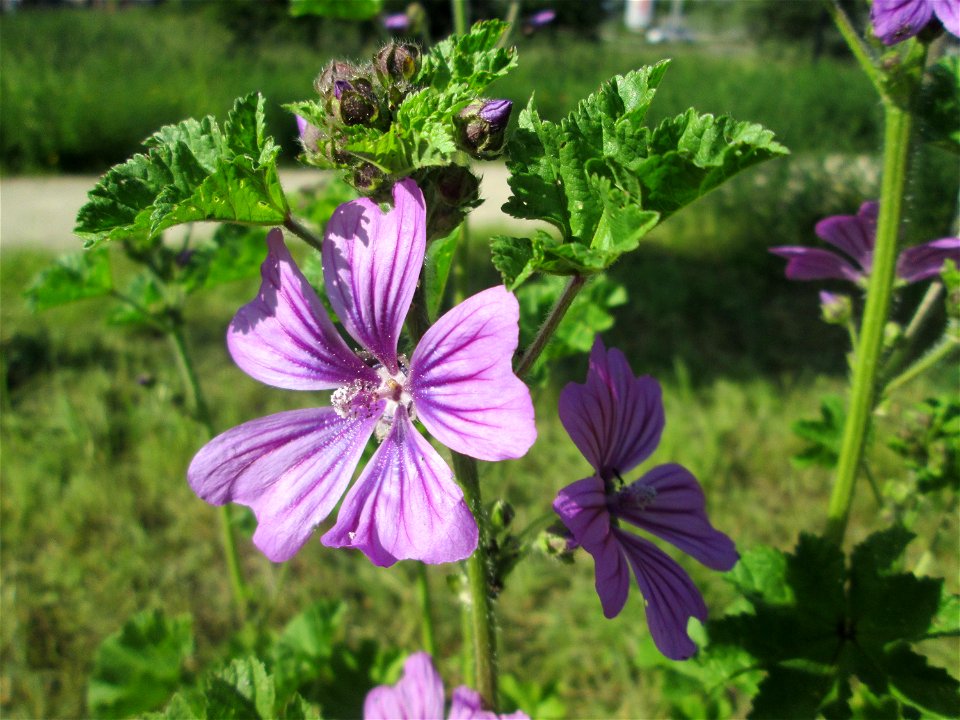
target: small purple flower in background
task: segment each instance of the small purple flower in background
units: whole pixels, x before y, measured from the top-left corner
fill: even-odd
[[[522,31],[524,35],[531,35],[538,30],[553,22],[556,18],[556,11],[548,8],[532,14],[524,19],[522,25]]]
[[[955,36],[960,36],[960,2],[956,0],[874,0],[871,9],[871,22],[876,36],[886,45],[893,45],[915,36],[936,16],[943,24],[946,30]]]
[[[598,337],[592,349],[586,384],[569,383],[560,394],[559,417],[572,440],[596,472],[562,489],[552,505],[577,542],[595,559],[595,584],[606,618],[618,616],[627,601],[631,567],[646,603],[646,613],[650,632],[659,650],[671,660],[689,659],[697,648],[686,632],[689,617],[705,621],[708,612],[701,595],[684,569],[655,545],[621,526],[621,520],[666,540],[712,569],[730,570],[739,557],[730,538],[712,527],[706,515],[704,494],[693,474],[678,464],[658,465],[629,485],[622,477],[651,455],[658,444],[665,423],[660,385],[650,376],[634,377],[627,361],[618,349],[607,350]]]
[[[878,202],[867,202],[862,204],[856,216],[844,215],[828,217],[816,224],[815,234],[845,254],[828,250],[798,246],[783,246],[770,248],[770,252],[788,259],[786,277],[793,280],[841,279],[864,285],[871,271],[878,212]],[[899,256],[896,269],[898,279],[908,283],[917,282],[937,275],[948,258],[960,263],[960,238],[943,238],[905,249]]]
[[[412,655],[405,661],[403,675],[394,686],[378,686],[369,692],[364,702],[364,720],[444,720],[444,690],[442,680],[432,662],[430,655],[423,651]],[[529,716],[519,711],[504,716],[483,709],[481,698],[477,692],[465,686],[459,686],[453,693],[448,720],[529,720]]]
[[[518,341],[518,302],[502,285],[473,295],[440,318],[424,335],[409,360],[396,349],[423,263],[425,250],[425,210],[422,192],[411,179],[393,186],[394,207],[385,214],[368,198],[340,205],[328,223],[323,244],[323,273],[329,300],[342,325],[365,351],[355,353],[338,334],[320,301],[292,259],[277,228],[267,238],[269,253],[260,270],[263,280],[257,298],[237,311],[226,338],[233,360],[254,379],[279,388],[313,391],[334,389],[329,407],[292,410],[251,421],[217,436],[198,452],[187,471],[190,485],[201,498],[217,506],[231,501],[252,507],[259,523],[253,541],[273,562],[287,560],[297,552],[343,496],[371,434],[382,442],[344,499],[336,523],[321,539],[326,546],[360,548],[375,565],[386,566],[405,558],[434,564],[465,559],[475,550],[479,531],[448,466],[412,423],[418,418],[431,434],[450,449],[487,461],[524,455],[536,438],[532,403],[526,386],[512,373],[511,360]]]
[[[381,18],[381,22],[384,28],[391,31],[401,33],[408,31],[411,24],[410,19],[407,12],[395,13],[386,15]]]

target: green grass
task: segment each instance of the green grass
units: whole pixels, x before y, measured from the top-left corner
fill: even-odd
[[[369,25],[293,20],[257,24],[255,3],[234,18],[228,11],[229,5],[200,4],[200,11],[180,8],[128,8],[114,13],[62,10],[26,11],[6,16],[0,30],[0,92],[4,100],[0,108],[0,165],[7,171],[101,171],[137,152],[141,140],[165,124],[211,113],[222,118],[235,98],[257,89],[269,100],[268,124],[290,161],[296,153],[295,124],[280,104],[311,97],[313,79],[331,57],[368,58],[384,38]],[[693,103],[701,112],[727,113],[767,125],[794,151],[865,152],[878,146],[879,110],[871,88],[852,63],[826,58],[816,62],[802,61],[783,49],[712,43],[650,47],[627,35],[615,35],[601,45],[563,32],[517,39],[520,67],[490,91],[524,105],[533,91],[544,118],[558,119],[610,76],[672,56],[674,63],[652,109],[651,122],[685,111]]]

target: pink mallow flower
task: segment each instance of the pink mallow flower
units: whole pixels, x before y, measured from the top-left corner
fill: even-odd
[[[841,279],[865,285],[871,271],[878,213],[878,202],[866,202],[861,205],[857,215],[832,216],[820,221],[815,227],[816,235],[842,252],[799,246],[783,246],[771,248],[769,252],[788,259],[786,277],[793,280]],[[896,268],[897,278],[906,283],[916,282],[938,275],[948,258],[960,263],[960,237],[947,237],[907,248],[899,256]]]
[[[420,651],[408,657],[404,664],[403,675],[394,686],[379,686],[371,690],[366,697],[364,705],[364,720],[443,720],[445,716],[449,720],[529,720],[529,716],[520,711],[502,716],[484,709],[479,693],[465,686],[458,687],[453,693],[449,713],[444,715],[444,689],[442,681],[432,662],[430,655]]]
[[[941,21],[946,30],[955,36],[960,36],[960,2],[956,0],[873,0],[870,15],[874,33],[885,45],[893,45],[915,36],[932,21],[934,15]]]
[[[447,464],[413,424],[418,419],[435,438],[452,450],[486,461],[522,457],[537,437],[529,390],[512,372],[511,359],[518,342],[518,302],[502,285],[480,292],[446,313],[424,335],[409,360],[396,349],[423,263],[425,250],[425,206],[421,190],[409,178],[393,186],[393,208],[385,214],[368,198],[341,204],[327,224],[322,253],[324,279],[330,304],[345,329],[364,350],[355,352],[337,333],[323,305],[294,262],[277,228],[269,233],[259,296],[238,311],[227,332],[227,345],[235,362],[252,377],[275,387],[306,391],[333,390],[330,407],[290,410],[245,423],[218,436],[201,449],[188,468],[189,484],[201,498],[213,504],[238,503],[252,507],[259,524],[252,540],[273,562],[292,558],[344,495],[370,436],[376,434],[380,444],[343,501],[336,523],[321,539],[325,546],[359,548],[375,565],[388,566],[403,558],[438,564],[467,558],[477,545],[479,531]]]
[[[712,527],[705,513],[705,497],[694,475],[676,463],[656,466],[630,484],[623,477],[652,454],[659,442],[665,422],[660,385],[650,376],[634,377],[625,356],[617,349],[607,350],[598,337],[594,344],[585,385],[569,383],[560,394],[559,415],[566,431],[593,468],[595,473],[562,489],[552,505],[573,536],[573,540],[593,556],[595,563],[595,583],[605,617],[613,618],[622,611],[628,595],[631,567],[645,601],[647,620],[653,640],[666,657],[676,660],[688,659],[697,649],[687,633],[688,618],[706,619],[707,609],[699,591],[682,567],[652,543],[623,527],[630,524],[669,542],[714,570],[730,570],[739,558],[731,538]]]

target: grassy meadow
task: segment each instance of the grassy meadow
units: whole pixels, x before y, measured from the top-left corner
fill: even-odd
[[[813,223],[828,214],[849,213],[878,193],[878,117],[871,89],[850,63],[746,46],[652,48],[618,36],[603,46],[554,35],[520,42],[520,68],[497,90],[519,102],[535,87],[537,103],[555,118],[609,75],[671,55],[676,60],[654,105],[654,121],[690,106],[765,123],[795,155],[745,174],[656,229],[644,247],[615,266],[609,276],[630,291],[604,341],[625,351],[635,372],[652,374],[663,383],[667,425],[653,463],[676,461],[690,467],[705,487],[712,522],[745,549],[762,542],[789,550],[802,530],[822,530],[830,488],[831,471],[790,462],[804,444],[790,429],[798,419],[818,417],[821,396],[845,391],[847,335],[818,319],[817,283],[787,283],[782,262],[766,253],[771,245],[813,243]],[[185,482],[185,467],[207,437],[188,416],[186,396],[172,350],[160,335],[107,325],[111,302],[99,299],[32,314],[21,295],[32,277],[53,259],[43,250],[3,249],[0,271],[2,486],[0,496],[0,714],[7,718],[86,717],[85,688],[97,645],[140,608],[192,613],[197,644],[188,671],[197,676],[242,640],[220,551],[216,510],[198,499]],[[273,35],[244,48],[207,17],[128,11],[101,18],[91,13],[25,13],[3,18],[0,158],[7,170],[96,169],[123,158],[158,124],[208,112],[222,115],[234,97],[259,87],[274,105],[310,94],[312,78],[334,51],[318,56],[311,37],[286,45]],[[526,681],[556,683],[568,717],[654,717],[663,715],[662,676],[642,667],[650,645],[638,589],[616,621],[604,620],[593,586],[593,564],[583,553],[572,567],[535,554],[517,568],[499,602],[502,670]],[[421,649],[412,566],[376,569],[360,555],[326,548],[314,540],[284,567],[271,565],[249,542],[252,525],[240,517],[242,562],[260,608],[255,621],[274,629],[318,597],[348,602],[347,638],[383,640],[410,652]],[[277,390],[258,384],[233,365],[225,348],[224,331],[236,308],[256,293],[256,277],[201,294],[186,310],[191,351],[218,431],[272,412],[323,403],[324,397]],[[481,467],[485,498],[506,497],[517,507],[517,528],[547,512],[556,490],[590,471],[556,418],[557,397],[564,382],[584,380],[585,356],[559,362],[549,382],[533,389],[540,439],[524,459]],[[951,220],[958,170],[952,163],[926,150],[914,153],[907,241],[942,237]],[[428,569],[436,603],[441,672],[449,689],[459,681],[459,618],[441,566]],[[887,406],[880,426],[895,431],[910,404],[956,386],[949,368],[904,387]],[[468,292],[498,282],[487,260],[487,237],[498,228],[472,228]],[[682,559],[717,614],[732,598],[723,578]],[[855,542],[883,525],[866,485],[858,495],[850,536]],[[957,544],[943,543],[926,567],[957,592]],[[903,467],[893,452],[878,444],[870,465],[879,483],[903,476]],[[908,561],[915,561],[934,532],[958,533],[955,515],[942,527],[922,522]],[[340,38],[347,54],[369,54],[377,42],[356,32]],[[292,147],[292,121],[281,109],[270,117],[274,133]],[[41,58],[36,51],[68,28],[76,40]],[[929,644],[934,662],[949,663],[956,644]],[[920,299],[912,290],[896,313]]]

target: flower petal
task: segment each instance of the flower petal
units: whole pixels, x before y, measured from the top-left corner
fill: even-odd
[[[899,256],[897,264],[897,276],[908,283],[917,282],[935,276],[939,274],[945,261],[951,259],[960,266],[960,238],[953,237],[939,239],[905,249]]]
[[[954,0],[933,0],[933,11],[941,21],[947,31],[956,37],[960,37],[960,5]]]
[[[262,282],[257,297],[238,311],[228,329],[227,342],[230,353],[238,366],[255,379],[276,387],[300,390],[320,390],[334,388],[360,378],[376,381],[378,376],[352,352],[336,331],[315,292],[297,267],[284,243],[281,231],[274,228],[267,237],[268,255],[261,267]]]
[[[364,720],[444,720],[444,691],[442,680],[432,662],[430,655],[424,652],[419,652],[408,657],[404,664],[403,674],[398,682],[392,686],[378,686],[367,694],[364,704]]]
[[[878,208],[878,202],[870,201],[862,204],[856,215],[842,215],[827,217],[816,224],[815,229],[817,236],[844,252],[863,269],[864,273],[869,273],[872,263],[872,256],[875,243]]]
[[[706,513],[704,493],[694,476],[685,468],[676,464],[664,464],[654,468],[618,495],[614,514],[669,542],[712,569],[726,571],[735,565],[739,557],[731,538],[711,526]],[[643,503],[631,503],[630,498],[641,498]],[[656,493],[651,497],[646,491]]]
[[[564,427],[578,448],[594,468],[604,476],[613,471],[626,473],[650,455],[658,444],[664,425],[664,416],[660,385],[650,376],[634,377],[625,356],[617,349],[606,350],[598,336],[591,352],[589,369],[585,384],[568,383],[560,394],[559,413]]]
[[[453,691],[450,710],[448,716],[448,720],[530,720],[529,716],[519,710],[513,713],[500,715],[488,710],[483,709],[482,698],[478,692],[465,686],[459,686]]]
[[[870,12],[874,33],[885,45],[892,45],[903,41],[918,34],[931,20],[933,11],[931,0],[874,0]]]
[[[807,280],[838,279],[856,282],[862,277],[861,271],[837,254],[831,251],[821,249],[796,246],[781,246],[768,249],[771,253],[785,258],[789,260],[785,273],[787,278],[791,280]]]
[[[619,546],[611,532],[610,516],[607,506],[602,479],[595,475],[570,484],[560,491],[553,504],[554,509],[574,536],[575,541],[594,557],[595,565],[595,585],[605,616],[611,619],[620,613],[626,601],[630,583],[627,563]]]
[[[391,431],[348,493],[341,508],[336,525],[323,536],[322,542],[329,547],[349,547],[361,549],[375,565],[388,566],[399,560],[413,559],[432,564],[463,560],[475,550],[478,539],[478,529],[448,466],[410,421],[404,408],[398,407]]]
[[[517,346],[519,309],[515,297],[500,285],[481,292],[467,299],[445,314],[426,332],[411,358],[410,387],[418,417],[431,434],[452,450],[480,459],[492,461],[522,457],[537,438],[533,407],[528,387],[512,372],[512,355]]]
[[[426,237],[424,196],[413,180],[405,179],[393,187],[394,207],[385,215],[373,201],[363,198],[341,205],[334,213],[327,225],[323,246],[323,268],[328,297],[338,317],[348,332],[392,373],[398,372],[397,344],[416,286],[424,258]]]
[[[284,561],[293,556],[308,539],[315,526],[324,520],[342,496],[379,417],[377,412],[372,418],[342,419],[329,407],[282,412],[245,423],[214,438],[197,453],[187,470],[189,484],[200,497],[214,505],[236,502],[252,508],[258,520],[254,542],[272,562]]]
[[[687,624],[690,617],[695,617],[704,622],[707,616],[707,609],[700,593],[688,575],[677,563],[651,543],[630,533],[615,529],[614,533],[633,570],[642,593],[646,601],[646,615],[652,638],[660,651],[667,657],[674,660],[689,659],[696,651],[697,647],[687,634]]]

